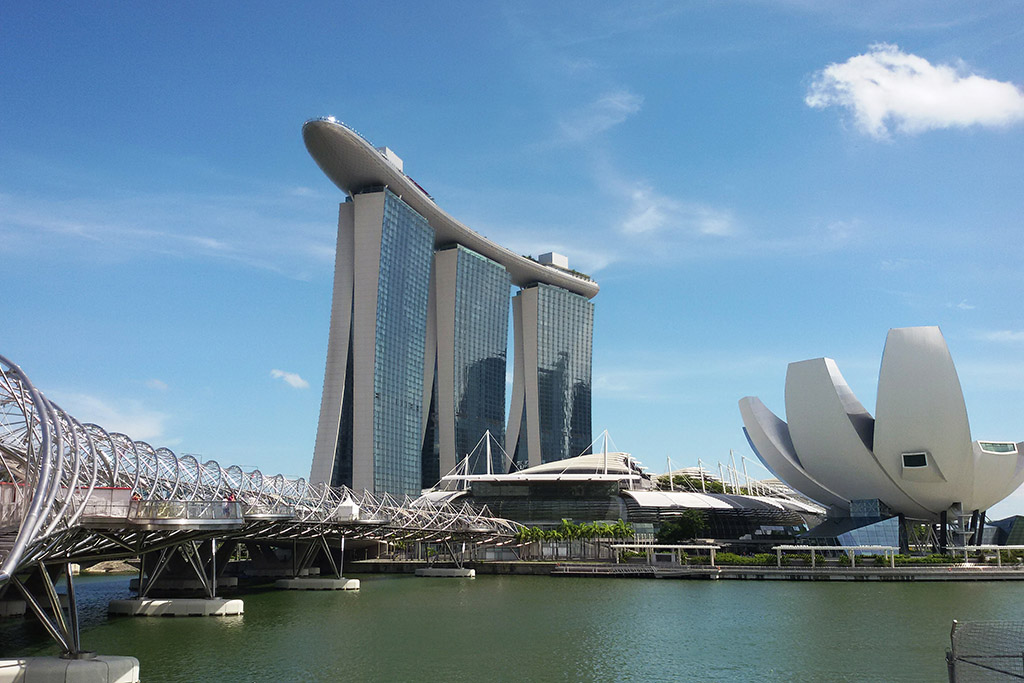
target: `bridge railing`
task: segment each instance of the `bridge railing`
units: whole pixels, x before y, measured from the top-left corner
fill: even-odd
[[[21,525],[23,509],[19,503],[13,502],[0,502],[0,530],[16,529]]]
[[[0,481],[0,530],[6,530],[19,527],[22,521],[24,512],[24,487],[8,482]]]
[[[104,518],[115,519],[126,519],[129,515],[129,501],[95,500],[90,498],[83,506],[82,516],[83,520],[90,519]]]
[[[243,507],[243,516],[247,519],[287,519],[294,518],[296,514],[296,509],[294,505],[279,503],[271,503],[269,504],[245,504]]]
[[[242,503],[230,501],[153,500],[130,500],[127,518],[130,522],[162,520],[214,521],[219,520],[244,522]]]

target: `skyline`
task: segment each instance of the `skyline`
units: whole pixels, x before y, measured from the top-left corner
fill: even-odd
[[[730,6],[652,4],[565,9],[527,3],[506,7],[413,8],[393,13],[358,7],[285,10],[257,4],[245,13],[195,4],[171,8],[8,7],[3,28],[0,125],[0,244],[7,295],[0,347],[51,398],[77,417],[177,451],[304,477],[310,468],[327,338],[339,192],[320,172],[301,144],[300,125],[315,116],[332,115],[404,158],[406,171],[452,216],[488,238],[525,255],[558,250],[602,285],[595,300],[593,434],[604,431],[652,470],[728,459],[729,448],[750,458],[736,401],[755,394],[781,416],[787,363],[822,356],[834,358],[871,413],[884,333],[891,327],[938,324],[946,337],[963,387],[974,439],[1024,440],[1024,320],[1019,309],[1021,176],[1016,163],[1024,146],[1024,35],[1014,29],[1015,5],[841,4],[820,10],[801,2]],[[1024,513],[1020,491],[996,509]]]

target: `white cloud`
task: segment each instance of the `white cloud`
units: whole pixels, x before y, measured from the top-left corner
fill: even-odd
[[[977,307],[971,304],[969,304],[966,300],[962,300],[954,307],[960,310],[973,310]]]
[[[130,197],[37,198],[0,193],[0,252],[29,258],[42,253],[47,259],[59,254],[92,261],[118,262],[144,254],[237,263],[306,281],[316,274],[327,275],[334,258],[334,232],[316,202],[286,194],[248,195],[138,195]]]
[[[855,56],[841,64],[832,63],[817,74],[805,99],[807,105],[816,108],[839,106],[852,111],[860,130],[878,139],[888,138],[891,129],[902,133],[913,134],[935,129],[974,126],[1005,126],[1024,120],[1024,93],[1012,83],[998,81],[967,72],[963,63],[933,65],[924,58],[903,52],[895,44],[873,44],[867,53]]]
[[[630,116],[640,111],[643,101],[643,97],[624,90],[606,93],[590,104],[561,121],[560,127],[565,140],[571,142],[583,142],[625,121]]]
[[[119,400],[116,406],[98,397],[89,394],[57,392],[53,396],[54,400],[61,408],[81,422],[97,424],[109,432],[118,432],[126,434],[134,440],[151,441],[164,439],[165,425],[168,418],[166,414],[146,408],[141,402],[134,400]],[[163,443],[158,443],[153,445],[167,445],[165,438]]]
[[[153,379],[147,380],[145,384],[149,388],[158,391],[167,391],[169,387],[166,383],[158,379],[154,378]]]
[[[1004,343],[1017,343],[1024,342],[1024,331],[998,330],[1000,331],[991,331],[980,333],[979,338],[985,341]]]
[[[645,401],[662,401],[690,395],[694,387],[698,387],[709,381],[722,385],[738,380],[745,381],[763,374],[765,368],[785,368],[788,361],[774,357],[756,355],[737,357],[708,354],[698,357],[681,358],[672,352],[658,351],[649,351],[642,354],[642,358],[614,359],[602,365],[613,369],[594,372],[592,387],[594,396],[604,399]]]
[[[276,369],[274,369],[270,373],[271,377],[283,380],[285,382],[292,387],[298,389],[304,389],[309,388],[309,383],[297,374]]]
[[[900,271],[916,267],[924,263],[924,261],[917,259],[912,259],[900,257],[897,258],[885,259],[881,261],[880,266],[881,270],[886,271]]]
[[[735,220],[730,211],[715,208],[695,203],[681,201],[660,194],[644,184],[635,184],[630,193],[630,213],[621,225],[621,232],[630,235],[650,235],[669,230],[701,235],[726,236],[736,232]]]

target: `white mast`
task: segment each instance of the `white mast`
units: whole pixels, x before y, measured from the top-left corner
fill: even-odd
[[[491,440],[491,436],[488,428],[485,432],[486,446],[486,456],[487,460],[486,467],[486,471],[488,475],[492,475],[492,461]]]
[[[739,493],[738,478],[738,473],[735,462],[734,453],[732,449],[730,449],[731,469],[731,477],[733,488],[733,493]]]
[[[603,435],[603,458],[604,474],[607,475],[608,473],[608,434],[607,430],[604,430]]]

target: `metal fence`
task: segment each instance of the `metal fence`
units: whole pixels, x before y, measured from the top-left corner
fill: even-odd
[[[960,622],[953,620],[951,632],[951,646],[946,655],[950,683],[965,683],[1024,680],[1024,622],[1012,621],[990,621]]]

